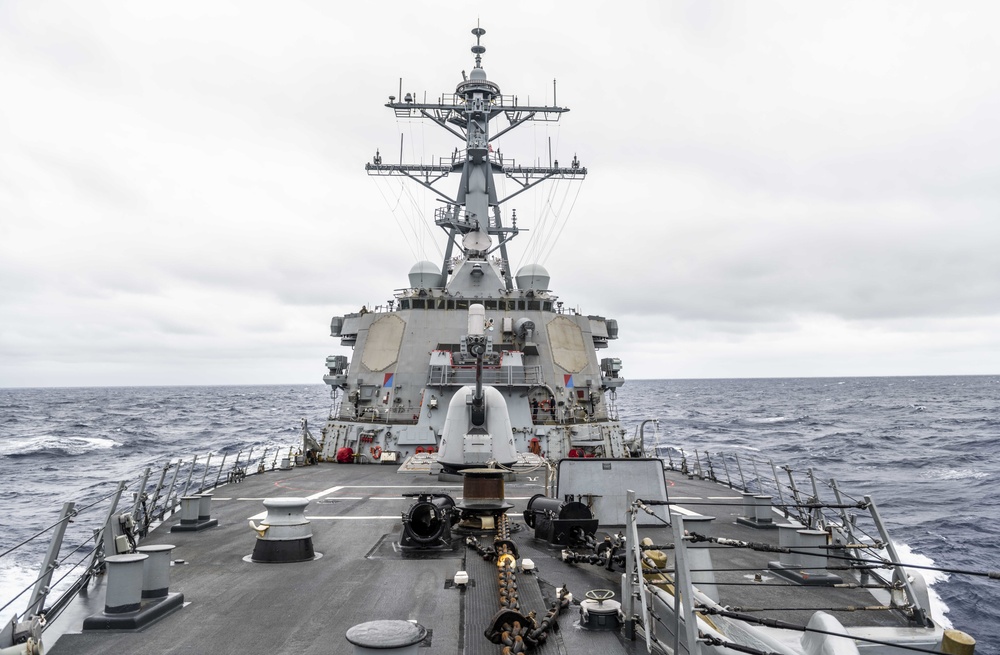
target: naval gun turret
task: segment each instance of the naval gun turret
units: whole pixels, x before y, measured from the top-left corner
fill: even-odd
[[[468,333],[465,338],[467,351],[476,358],[475,386],[464,386],[453,396],[449,404],[443,427],[438,460],[444,469],[454,471],[475,467],[482,467],[492,462],[510,467],[516,460],[516,450],[510,418],[506,401],[501,393],[494,388],[483,384],[483,359],[491,343],[486,331],[485,306],[479,303],[470,305],[468,316]]]

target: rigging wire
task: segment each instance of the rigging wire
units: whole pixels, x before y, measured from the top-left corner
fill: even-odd
[[[424,252],[423,233],[420,228],[422,223],[423,212],[416,200],[410,185],[406,184],[405,180],[399,179],[403,194],[409,199],[413,211],[404,208],[410,232],[407,238],[412,238],[416,253],[415,258],[423,258]],[[410,152],[409,160],[423,165],[423,143],[422,138],[420,143],[421,155],[417,156],[417,146],[414,129],[414,120],[401,121],[397,120],[397,125],[405,125],[405,130],[409,138],[408,148]],[[400,138],[404,140],[404,130],[400,127],[399,132]]]
[[[522,256],[519,265],[526,260],[532,263],[538,261],[538,254],[550,238],[553,230],[551,218],[552,214],[552,199],[561,185],[562,180],[554,180],[544,195],[535,193],[537,223],[535,232],[526,251]]]
[[[390,210],[390,212],[400,231],[405,233],[404,229],[396,210],[400,203],[403,193],[402,188],[395,200],[395,207],[387,196],[380,183],[376,175],[376,186]],[[415,259],[419,259],[419,258],[410,241],[406,239],[406,244]]]
[[[555,238],[561,227],[560,218],[561,208],[569,189],[561,180],[557,180],[550,186],[550,190],[545,200],[544,211],[544,228],[539,235],[539,239],[535,241],[532,253],[532,261],[540,263],[542,252],[550,249],[555,242]],[[564,186],[563,199],[558,210],[553,202],[553,201]]]
[[[426,258],[424,233],[418,226],[425,223],[422,219],[425,215],[424,208],[418,204],[410,186],[404,184],[406,194],[411,201],[414,211],[411,215],[411,228],[416,246],[421,258]],[[411,154],[410,161],[419,161],[420,165],[424,165],[424,157],[426,150],[423,131],[424,121],[419,121],[420,131],[420,156],[417,155],[417,141],[415,133],[413,120],[406,120],[409,137],[409,147]]]
[[[413,194],[411,186],[406,184],[401,180],[400,182],[408,199],[414,210],[414,219],[411,223],[411,228],[422,258],[427,260],[427,242],[429,241],[434,247],[439,257],[444,256],[439,243],[431,237],[434,237],[429,224],[423,217],[426,215],[426,209],[422,209],[418,204],[417,198]],[[426,195],[423,202],[426,206]]]
[[[1000,580],[1000,571],[982,571],[941,567],[893,561],[886,558],[874,559],[869,559],[853,556],[843,556],[826,552],[825,556],[829,559],[845,560],[867,564],[875,564],[887,567],[900,567],[934,571],[946,573],[984,577]],[[716,543],[723,546],[748,549],[761,552],[780,552],[808,555],[815,555],[814,552],[756,542],[750,542],[703,535],[691,531],[690,536],[693,543],[705,542]]]
[[[417,198],[403,179],[398,180],[399,188],[398,194],[391,188],[392,182],[388,179],[383,182],[378,179],[383,176],[375,175],[376,187],[393,216],[400,233],[406,236],[406,244],[414,260],[426,259],[427,243],[431,242],[440,257],[443,252],[434,237],[431,227],[424,218],[426,214],[426,193],[421,200]],[[412,160],[417,160],[413,127],[413,121],[403,121],[397,119],[397,133],[402,138],[405,133],[402,124],[405,122],[411,138],[409,146]],[[425,141],[421,133],[421,145]],[[425,127],[421,121],[421,130]],[[418,160],[423,164],[423,157]]]
[[[569,221],[569,217],[572,213],[578,198],[582,189],[582,185],[577,185],[575,194],[568,210],[565,215],[557,233],[545,253],[540,259],[540,263],[544,264],[553,250],[555,245],[561,237],[562,233]]]
[[[940,651],[900,643],[863,637],[856,634],[834,632],[792,623],[775,619],[753,617],[714,607],[697,606],[695,611],[712,616],[720,616],[763,626],[845,638],[866,643],[888,646],[923,653],[938,654]],[[734,646],[715,637],[707,636],[703,638],[711,645],[724,645],[728,647]]]

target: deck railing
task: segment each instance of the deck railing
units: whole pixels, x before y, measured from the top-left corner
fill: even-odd
[[[209,453],[169,460],[158,468],[148,467],[135,479],[119,481],[112,492],[94,497],[85,497],[79,502],[65,502],[56,521],[0,554],[0,558],[26,558],[39,548],[40,540],[48,538],[49,544],[37,577],[11,599],[0,599],[0,620],[13,608],[15,615],[6,624],[33,625],[38,632],[54,621],[76,594],[86,588],[92,577],[104,570],[106,556],[117,554],[116,536],[125,536],[130,551],[157,525],[179,511],[182,497],[207,492],[226,484],[238,484],[247,476],[278,468],[286,459],[296,461],[303,457],[299,445],[289,447],[251,447],[232,456],[228,453]],[[57,592],[58,598],[49,600]]]
[[[502,366],[497,368],[483,369],[482,374],[482,381],[484,385],[498,386],[534,386],[542,383],[541,370],[539,366]],[[445,366],[430,366],[427,381],[427,386],[453,386],[474,385],[476,381],[476,372],[475,367]]]

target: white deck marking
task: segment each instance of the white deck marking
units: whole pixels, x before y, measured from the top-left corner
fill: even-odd
[[[369,520],[390,519],[398,521],[400,520],[400,516],[396,515],[386,516],[360,516],[346,515],[344,516],[310,516],[306,517],[311,521],[316,520]]]
[[[409,485],[343,485],[334,489],[348,488],[351,489],[390,489],[394,488],[423,490],[428,489],[441,489],[446,488],[455,489],[459,489],[463,488],[462,485],[435,485],[428,487]]]
[[[341,486],[335,486],[306,497],[309,500],[315,500],[332,493],[338,491],[344,487]],[[249,517],[248,520],[257,521],[264,519],[267,515],[266,510]],[[255,500],[253,499],[245,499],[248,500]]]
[[[676,505],[671,505],[670,508],[671,511],[688,516],[701,516],[700,512],[693,511]]]
[[[397,496],[373,496],[365,497],[349,496],[331,496],[341,490],[346,489],[414,489],[413,485],[340,485],[306,496],[307,500],[314,501],[329,496],[331,500],[359,501],[370,500],[392,500],[397,501],[401,500],[412,501],[411,497]],[[306,518],[313,520],[347,520],[370,519],[392,519],[399,520],[399,516],[318,516],[310,515]],[[248,520],[258,521],[264,519],[268,513],[264,511],[249,517]],[[442,485],[440,486],[430,487],[430,489],[462,489],[460,485]],[[243,501],[264,501],[264,498],[241,498],[236,499]],[[532,497],[507,497],[506,500],[527,500]],[[521,516],[521,514],[508,514],[512,516]],[[463,497],[457,497],[454,499],[460,501]],[[422,490],[428,490],[425,486]]]
[[[725,497],[713,496],[709,496],[708,499],[713,500],[742,500],[742,497]]]
[[[702,500],[702,497],[686,497],[676,496],[670,495],[669,497],[671,501],[676,500]]]
[[[361,516],[346,515],[342,516],[308,516],[309,520],[366,520],[389,519],[399,521],[401,516],[397,515],[383,516]],[[516,517],[524,516],[522,514],[508,513],[509,516]]]
[[[315,500],[340,490],[344,488],[343,486],[335,486],[320,492],[307,496],[305,497],[309,500]]]
[[[329,500],[354,500],[358,501],[363,500],[376,500],[407,501],[413,502],[413,497],[405,497],[401,495],[397,496],[386,496],[370,496],[366,497],[350,496],[332,496]],[[505,497],[505,500],[529,500],[533,497]],[[463,500],[463,496],[454,496],[453,499],[457,501]]]

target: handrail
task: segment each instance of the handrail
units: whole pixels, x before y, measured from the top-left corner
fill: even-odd
[[[181,468],[185,468],[188,481],[184,489],[197,494],[230,483],[229,479],[219,481],[227,460],[224,455],[218,465],[212,465],[213,452],[206,456],[193,457],[185,463],[186,458],[166,462],[158,482],[148,485],[150,468],[144,466],[144,471],[133,480],[117,482],[114,490],[81,507],[66,502],[61,518],[11,547],[0,553],[1,558],[21,549],[52,530],[74,523],[74,535],[85,538],[59,560],[58,555],[64,539],[64,529],[54,533],[40,572],[32,581],[0,607],[0,612],[6,611],[34,587],[35,592],[24,610],[17,613],[16,620],[31,616],[48,615],[48,625],[77,592],[85,588],[94,572],[104,567],[104,558],[110,554],[104,537],[113,521],[128,513],[135,521],[134,544],[144,537],[155,522],[163,520],[179,508],[180,488],[174,489]],[[290,458],[301,445],[293,445],[286,451],[284,447],[265,449],[262,455],[254,457],[252,448],[248,451],[246,460],[238,462],[241,477],[276,469],[279,455],[287,452]],[[82,559],[68,568],[55,582],[50,581],[54,570],[62,565],[89,542],[93,543]],[[52,604],[46,604],[44,592],[54,588],[79,570],[82,565],[83,570]],[[128,487],[133,487],[135,500],[131,507],[118,507],[117,498]],[[79,516],[101,505],[104,516],[91,522],[80,522]],[[172,466],[176,469],[170,486],[165,485],[166,473]],[[209,476],[217,467],[219,475],[215,480],[209,480]],[[199,484],[194,476],[198,466],[202,478]],[[97,530],[92,529],[97,522],[103,522]],[[115,496],[111,505],[105,504]]]

